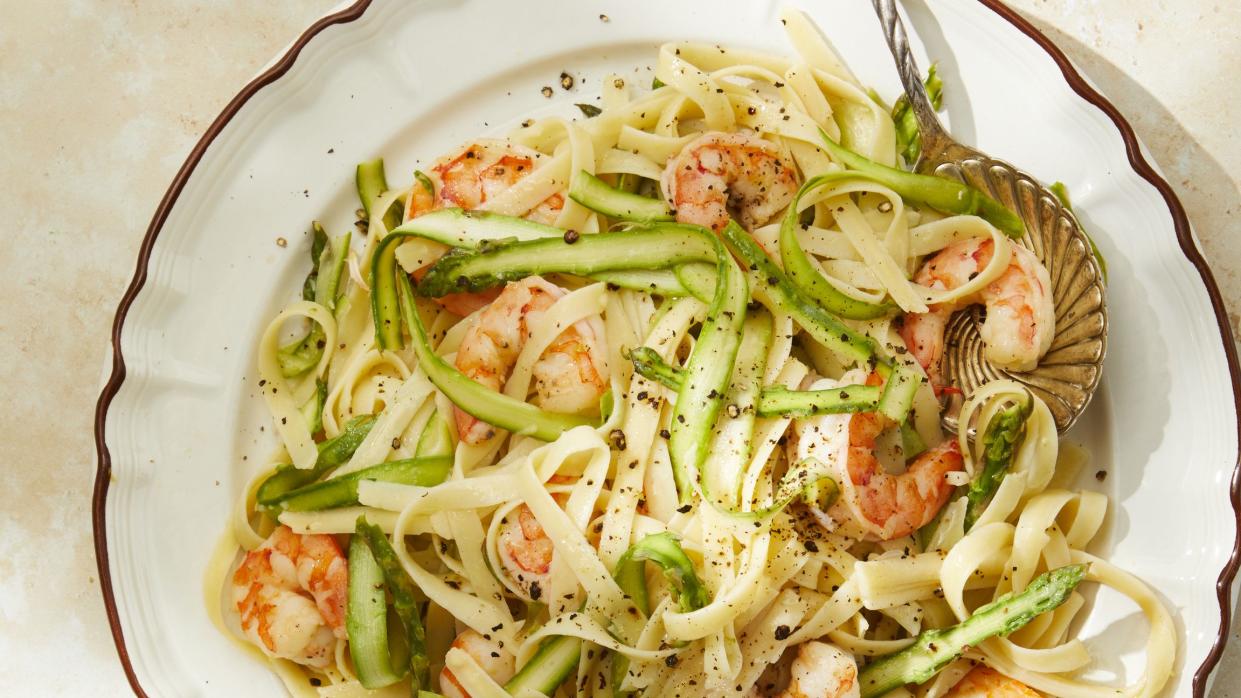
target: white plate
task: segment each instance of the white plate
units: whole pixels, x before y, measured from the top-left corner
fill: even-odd
[[[395,178],[472,136],[501,133],[528,117],[553,111],[576,116],[572,103],[592,100],[604,72],[622,71],[647,84],[659,42],[688,38],[787,52],[773,2],[682,2],[631,0],[602,9],[594,3],[384,0],[358,3],[316,24],[226,109],[177,176],[148,231],[136,277],[118,312],[113,373],[100,402],[97,426],[100,466],[96,492],[96,543],[114,635],[134,689],[154,696],[280,694],[276,679],[217,633],[204,612],[202,572],[252,460],[273,444],[254,385],[255,339],[278,308],[295,294],[305,271],[306,223],[317,217],[339,232],[353,223],[353,164],[383,154]],[[1171,696],[1203,695],[1224,634],[1237,531],[1229,485],[1237,463],[1236,363],[1219,298],[1175,198],[1145,161],[1129,127],[1034,30],[1001,6],[941,0],[909,3],[918,58],[927,65],[924,41],[944,77],[953,134],[1048,181],[1063,180],[1110,264],[1111,345],[1102,389],[1069,439],[1088,445],[1109,475],[1101,485],[1114,503],[1102,552],[1158,589],[1175,614],[1181,645]],[[802,1],[861,79],[891,101],[899,87],[876,20],[864,0]],[[1122,602],[1101,595],[1085,627],[1100,670],[1137,676],[1142,624]],[[558,87],[562,69],[578,77],[572,93]],[[552,100],[539,93],[544,84],[555,87]]]

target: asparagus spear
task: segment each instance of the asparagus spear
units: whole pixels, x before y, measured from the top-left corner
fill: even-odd
[[[1027,392],[1023,400],[997,413],[987,426],[983,438],[983,467],[969,486],[967,494],[967,507],[965,517],[965,527],[967,531],[973,526],[984,507],[1000,484],[1011,464],[1017,449],[1024,437],[1027,420],[1031,413],[1033,405],[1033,398]]]
[[[330,310],[334,310],[340,288],[340,284],[351,236],[347,233],[333,240],[329,239],[321,225],[317,221],[312,224],[313,239],[311,252],[312,268],[303,284],[302,299],[319,303]],[[322,328],[316,323],[312,323],[306,335],[301,339],[279,348],[278,355],[282,373],[286,377],[296,377],[313,368],[319,361],[324,349]]]
[[[569,197],[581,205],[614,219],[645,222],[674,220],[674,215],[663,200],[643,196],[612,187],[592,174],[582,170],[572,179],[569,191]]]
[[[902,95],[895,103],[891,112],[895,128],[897,149],[902,155],[906,163],[913,164],[918,158],[921,152],[921,142],[920,133],[916,117],[913,113],[906,96]],[[937,73],[937,65],[933,64],[929,67],[924,84],[932,106],[936,110],[941,108],[943,84]]]
[[[385,589],[383,573],[362,536],[353,536],[349,547],[348,566],[348,587],[346,625],[353,668],[360,682],[365,688],[374,689],[393,684],[403,679],[409,665],[395,667],[389,641]]]
[[[628,548],[619,559],[614,576],[622,590],[631,597],[646,616],[650,611],[645,582],[644,563],[648,561],[658,565],[671,585],[682,612],[689,612],[704,607],[709,601],[707,592],[697,575],[690,560],[682,548],[676,535],[667,531],[649,535]]]
[[[275,505],[279,499],[292,490],[302,487],[318,480],[350,458],[374,425],[375,417],[371,415],[360,415],[349,421],[338,436],[318,444],[319,455],[314,467],[309,469],[298,469],[289,464],[282,465],[259,486],[256,495],[257,504],[265,507]]]
[[[978,189],[959,182],[935,176],[917,174],[879,164],[847,149],[834,141],[820,130],[820,134],[825,146],[831,156],[849,168],[849,174],[872,180],[890,188],[908,200],[922,203],[944,212],[980,216],[1011,237],[1020,237],[1024,228],[1020,217]]]
[[[370,272],[372,314],[374,318],[377,346],[386,349],[398,349],[404,346],[396,281],[399,271],[395,253],[396,248],[406,239],[412,237],[429,240],[466,251],[495,247],[498,241],[526,241],[542,239],[564,240],[567,231],[523,219],[484,211],[467,211],[457,208],[446,208],[425,213],[393,230],[381,240],[373,251]],[[592,278],[626,288],[662,295],[684,296],[688,293],[669,268],[655,269],[625,268],[586,274]],[[449,288],[445,293],[461,290]]]
[[[554,636],[543,642],[528,662],[503,686],[512,696],[531,691],[550,696],[554,694],[559,686],[573,673],[577,670],[584,641],[574,636]]]
[[[1082,232],[1086,237],[1091,246],[1092,252],[1098,262],[1105,284],[1108,279],[1108,268],[1105,259],[1089,233],[1082,227]],[[1062,182],[1058,181],[1050,185],[1049,189],[1060,201],[1065,208],[1072,211],[1072,207],[1066,185]]]
[[[328,391],[326,381],[316,377],[316,390],[300,409],[310,434],[317,434],[322,428],[322,412],[325,404]]]
[[[392,597],[392,604],[405,630],[409,657],[409,669],[411,673],[411,691],[416,691],[428,686],[429,661],[426,654],[425,635],[417,605],[416,586],[402,566],[390,541],[379,527],[368,523],[365,516],[359,516],[354,535],[362,538],[383,573],[384,583]]]
[[[621,589],[632,598],[643,614],[650,615],[650,610],[645,577],[644,561],[655,562],[662,570],[676,596],[682,613],[703,608],[709,601],[709,596],[697,575],[690,560],[681,547],[677,536],[669,531],[646,536],[626,550],[618,561],[614,576]],[[624,695],[619,689],[628,670],[629,660],[623,654],[615,653],[612,658],[612,683],[614,696]]]
[[[684,377],[684,370],[667,364],[656,351],[649,347],[639,347],[629,351],[627,357],[633,364],[636,372],[645,377],[661,384],[673,390],[679,391],[683,385]]]
[[[648,270],[666,269],[688,262],[718,262],[713,239],[697,226],[663,223],[637,229],[613,232],[606,235],[559,235],[554,238],[489,243],[475,250],[456,249],[441,257],[418,284],[419,295],[434,297],[461,291],[476,292],[535,274],[562,272],[585,276],[600,272],[637,269]]]
[[[360,415],[347,422],[336,438],[321,442],[319,449],[320,453],[317,465],[322,464],[334,467],[344,463],[351,457],[371,430],[376,420],[373,415]]]
[[[803,416],[837,413],[874,411],[880,402],[881,387],[861,385],[848,385],[830,389],[806,391],[790,390],[781,386],[768,386],[763,389],[757,405],[757,413],[761,418],[784,415]],[[684,382],[684,369],[668,365],[654,350],[647,347],[640,347],[629,352],[628,357],[633,363],[637,373],[678,391]]]
[[[368,217],[375,214],[372,210],[376,199],[389,189],[386,177],[383,159],[380,158],[358,164],[356,171],[356,185],[359,198],[363,208]],[[382,213],[385,227],[390,230],[400,225],[402,214],[399,200],[390,205],[387,211]]]
[[[885,384],[876,410],[889,418],[896,423],[903,423],[908,415],[916,393],[922,381],[922,374],[909,368],[902,364],[897,364],[885,378]]]
[[[420,435],[416,447],[415,455],[419,457],[443,456],[451,458],[455,449],[455,433],[447,419],[438,409],[429,418]]]
[[[799,225],[800,201],[803,195],[830,179],[846,179],[849,173],[831,173],[810,179],[800,188],[789,207],[781,224],[779,239],[780,254],[784,269],[789,279],[802,292],[817,302],[834,315],[852,319],[871,319],[884,316],[895,310],[896,306],[890,302],[870,303],[846,295],[824,278],[821,269],[802,248],[796,234]]]
[[[1038,615],[1058,607],[1085,577],[1087,567],[1083,563],[1062,567],[1039,576],[1024,591],[1005,595],[991,603],[979,608],[966,620],[948,628],[927,630],[921,633],[909,647],[868,664],[859,675],[861,698],[876,698],[904,685],[924,682],[932,678],[939,670],[962,654],[966,649],[994,636],[1005,636],[1019,629]]]
[[[322,255],[327,248],[328,237],[322,225],[317,221],[313,221],[311,230],[312,238],[312,245],[310,253],[312,263],[312,267],[303,284],[302,295],[304,300],[316,301],[317,295],[318,276],[321,266]]]
[[[742,328],[750,295],[748,283],[742,271],[717,238],[703,228],[698,233],[711,242],[716,282],[713,296],[696,343],[686,365],[686,377],[673,412],[668,445],[680,500],[684,505],[693,497],[693,473],[701,472],[710,448],[710,441],[729,386],[741,341]],[[735,222],[730,220],[725,230],[749,237]]]
[[[754,290],[765,294],[773,306],[788,314],[817,341],[842,357],[860,363],[868,362],[877,352],[874,342],[869,338],[852,330],[813,300],[806,296],[768,256],[749,234],[738,226],[729,225],[722,233],[726,243],[745,266],[750,284]]]
[[[272,505],[290,511],[317,511],[354,505],[358,503],[358,485],[364,480],[391,482],[429,487],[443,482],[451,472],[452,457],[433,456],[392,461],[382,463],[331,479],[311,484],[291,491],[275,500]]]

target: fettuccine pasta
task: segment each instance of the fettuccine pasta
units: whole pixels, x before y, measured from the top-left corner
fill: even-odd
[[[215,622],[267,661],[293,695],[600,696],[1157,695],[1169,680],[1177,652],[1169,612],[1146,584],[1103,559],[1091,546],[1107,519],[1107,496],[1051,484],[1073,447],[1062,446],[1049,408],[1018,382],[998,379],[955,401],[956,433],[940,427],[954,388],[943,383],[944,329],[954,311],[982,304],[987,359],[1016,373],[1037,366],[1056,333],[1047,270],[1013,235],[1015,215],[965,186],[902,171],[910,126],[860,84],[805,16],[791,10],[781,16],[793,50],[787,57],[685,41],[660,46],[651,89],[620,75],[605,78],[600,107],[578,117],[529,120],[503,138],[471,140],[393,189],[378,160],[357,169],[364,217],[355,234],[332,238],[316,226],[311,271],[301,296],[273,318],[258,341],[258,378],[279,445],[242,488],[227,537],[208,574],[207,597]],[[1092,657],[1077,633],[1092,584],[1129,596],[1146,620],[1146,670],[1121,687],[1084,678]],[[959,205],[926,192],[947,186],[960,193]]]

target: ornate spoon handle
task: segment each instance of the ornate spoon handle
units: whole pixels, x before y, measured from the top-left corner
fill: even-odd
[[[888,46],[897,66],[900,79],[920,129],[923,153],[935,153],[952,142],[936,114],[925,89],[910,47],[908,37],[897,9],[897,0],[872,0],[872,4],[880,20]]]

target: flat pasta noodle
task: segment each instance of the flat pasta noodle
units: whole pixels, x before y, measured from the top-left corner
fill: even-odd
[[[430,397],[435,388],[420,370],[416,370],[394,390],[386,408],[378,415],[375,424],[349,460],[333,473],[331,477],[338,477],[387,460],[393,449],[392,442],[405,432],[410,422]]]
[[[609,567],[613,567],[630,544],[639,501],[645,488],[646,469],[658,430],[660,409],[652,404],[651,396],[663,394],[664,387],[635,374],[630,385],[622,430],[625,435],[625,445],[618,457],[613,482],[613,494],[605,511],[599,546],[599,556]],[[705,311],[705,306],[695,299],[687,298],[679,301],[657,322],[644,344],[658,351],[667,358],[680,342],[693,321]]]
[[[339,376],[333,376],[333,386],[326,397],[323,412],[325,434],[330,438],[339,434],[341,426],[355,415],[376,413],[377,403],[387,403],[383,396],[388,392],[388,384],[393,381],[403,382],[409,378],[411,371],[404,361],[394,353],[371,348],[355,353],[351,358],[350,364],[341,368]]]
[[[259,347],[259,379],[260,391],[272,415],[274,427],[279,435],[295,466],[304,469],[312,467],[318,454],[312,436],[300,411],[301,404],[312,396],[307,389],[296,389],[284,378],[277,356],[281,328],[285,321],[294,317],[306,317],[321,327],[324,335],[324,348],[320,359],[311,371],[314,376],[322,376],[331,360],[336,341],[336,322],[328,310],[319,304],[309,301],[299,301],[292,304],[275,317],[264,332]],[[313,388],[313,380],[309,385]]]

